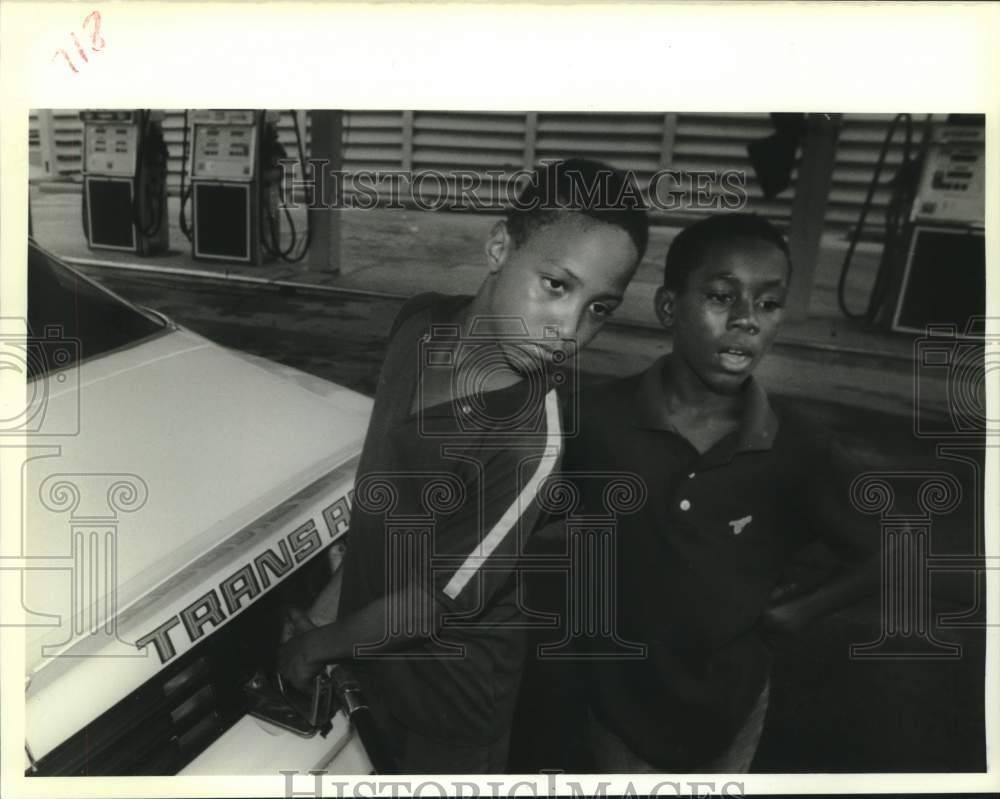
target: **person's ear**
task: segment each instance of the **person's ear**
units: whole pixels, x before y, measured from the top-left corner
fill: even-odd
[[[669,329],[674,326],[675,318],[675,312],[676,292],[661,285],[656,291],[654,299],[655,309],[658,318],[662,326]]]
[[[485,252],[488,269],[491,274],[498,273],[509,257],[514,247],[513,240],[504,220],[497,222],[485,244]]]

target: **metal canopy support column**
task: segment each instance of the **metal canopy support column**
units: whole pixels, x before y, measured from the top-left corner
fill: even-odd
[[[661,169],[666,170],[672,168],[674,159],[674,149],[677,131],[678,113],[665,113],[663,117],[663,127],[660,151],[660,158],[659,165]]]
[[[340,173],[343,167],[342,111],[310,110],[309,114],[310,124],[310,159],[327,162],[323,168],[326,172],[325,178],[315,177],[317,185],[323,189],[323,197],[317,196],[315,206],[308,210],[311,233],[311,245],[305,268],[310,271],[339,272],[341,267],[340,259],[341,241],[341,212],[339,208],[343,199],[343,188]]]
[[[806,134],[803,141],[788,235],[788,241],[794,271],[787,304],[787,318],[793,322],[807,319],[816,265],[818,260],[827,204],[831,187],[837,143],[841,122],[841,114],[808,114],[806,122]]]
[[[414,112],[403,110],[402,115],[401,163],[403,171],[408,172],[412,171],[413,163]]]
[[[41,162],[37,170],[33,170],[30,176],[47,179],[58,178],[58,161],[55,138],[54,114],[52,110],[41,109],[37,112],[40,159]]]
[[[538,127],[538,112],[527,112],[525,116],[525,134],[523,156],[523,168],[527,171],[534,169],[536,158],[537,137]]]

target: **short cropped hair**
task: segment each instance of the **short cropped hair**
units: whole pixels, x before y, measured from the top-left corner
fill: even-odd
[[[577,214],[589,219],[618,227],[627,233],[637,250],[640,261],[648,246],[649,226],[645,205],[631,176],[599,161],[580,158],[574,158],[541,165],[531,172],[525,186],[521,188],[506,218],[507,228],[516,246],[520,246],[537,230],[552,223],[566,214]]]
[[[792,270],[789,248],[783,235],[775,226],[763,217],[749,213],[732,213],[715,215],[701,220],[683,229],[672,241],[667,253],[662,287],[675,291],[683,291],[686,287],[689,275],[697,268],[706,251],[713,245],[736,239],[757,239],[768,243],[779,249],[785,257],[791,275]]]

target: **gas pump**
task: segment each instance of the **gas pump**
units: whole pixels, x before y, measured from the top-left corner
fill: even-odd
[[[82,211],[84,230],[89,247],[131,251],[144,256],[167,249],[169,241],[166,182],[167,152],[162,129],[163,113],[146,110],[88,110],[81,112],[84,140]]]
[[[960,336],[970,329],[970,319],[985,315],[985,127],[981,119],[979,124],[952,123],[934,126],[912,209],[909,244],[898,293],[891,315],[883,317],[893,330],[924,333],[930,324],[950,324]]]
[[[926,119],[918,151],[913,139],[913,123],[908,114],[897,115],[885,138],[863,208],[842,267],[838,292],[841,310],[850,318],[863,318],[895,332],[925,333],[930,325],[948,325],[961,332],[969,328],[971,318],[985,314],[985,129],[983,117],[950,116],[941,123]],[[887,209],[882,258],[866,311],[857,314],[846,307],[844,289],[851,262],[895,131],[901,123],[905,134],[902,163],[889,183],[891,194]]]
[[[189,114],[193,144],[190,156],[190,187],[182,190],[181,227],[192,243],[194,257],[199,259],[233,261],[259,265],[268,259],[289,255],[279,247],[281,231],[277,205],[278,185],[281,175],[279,160],[286,154],[277,137],[277,112],[253,110],[194,110]],[[192,222],[188,228],[185,208],[190,198],[192,205]],[[187,126],[185,126],[185,152],[187,147]]]

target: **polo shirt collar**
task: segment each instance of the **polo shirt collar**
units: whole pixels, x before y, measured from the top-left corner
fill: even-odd
[[[743,407],[734,452],[772,449],[778,428],[778,419],[771,407],[764,388],[751,375],[742,389]],[[635,396],[636,413],[635,425],[642,428],[678,433],[669,419],[663,385],[663,372],[670,358],[669,354],[661,357],[641,376]]]

